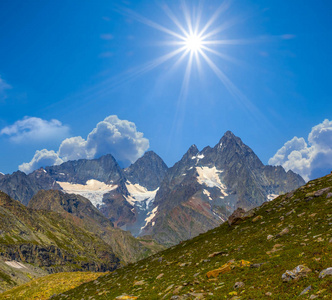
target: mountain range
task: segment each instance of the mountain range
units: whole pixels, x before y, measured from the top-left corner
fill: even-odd
[[[122,169],[111,154],[92,160],[83,159],[75,161],[68,161],[60,165],[41,168],[27,175],[20,171],[0,177],[0,190],[26,205],[30,205],[31,198],[42,190],[56,190],[85,197],[117,228],[128,230],[135,236],[150,236],[159,243],[168,246],[193,237],[223,223],[236,208],[251,209],[273,199],[280,194],[288,192],[304,184],[304,179],[291,171],[286,172],[281,166],[265,166],[250,148],[229,130],[213,148],[207,146],[201,152],[193,144],[179,161],[170,169],[157,154],[152,151],[147,152],[128,168]],[[39,206],[43,207],[41,198]]]
[[[80,275],[76,273],[65,273],[46,276],[1,294],[0,299],[165,299],[231,299],[331,299],[332,289],[331,281],[332,277],[332,173],[324,177],[314,180],[297,189],[276,198],[248,211],[239,208],[221,225],[207,232],[157,253],[149,257],[123,267],[97,278],[89,275],[89,282],[82,284],[73,282]]]

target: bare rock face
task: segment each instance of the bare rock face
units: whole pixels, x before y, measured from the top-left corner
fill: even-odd
[[[87,160],[89,159],[82,159],[75,161],[69,161],[57,166],[46,167],[45,169],[48,174],[57,181],[64,182],[68,182],[80,184],[85,184],[88,179],[93,179],[107,183],[120,181],[123,177],[123,172],[122,170],[112,155],[108,154],[97,159]]]

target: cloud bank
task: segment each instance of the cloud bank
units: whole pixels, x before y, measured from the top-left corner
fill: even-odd
[[[49,121],[34,117],[25,117],[21,120],[17,120],[13,125],[8,126],[4,128],[0,131],[0,135],[7,135],[10,139],[12,141],[16,143],[24,143],[39,142],[48,141],[56,139],[62,139],[69,135],[69,127],[63,125],[59,120],[53,119]]]
[[[273,157],[269,159],[269,164],[274,165],[281,165],[287,170],[291,170],[301,175],[306,181],[328,174],[332,169],[332,121],[325,119],[323,122],[313,127],[308,136],[308,143],[302,138],[295,137],[285,143],[283,147],[279,149]]]
[[[96,126],[88,135],[86,139],[79,136],[68,138],[63,140],[57,152],[44,149],[36,152],[34,156],[30,162],[21,164],[18,169],[28,174],[38,168],[50,165],[56,165],[69,160],[86,159],[90,159],[97,158],[106,154],[112,154],[121,165],[125,166],[136,161],[149,147],[149,140],[143,137],[143,133],[138,132],[134,123],[126,120],[120,120],[116,115],[112,115],[99,122]]]

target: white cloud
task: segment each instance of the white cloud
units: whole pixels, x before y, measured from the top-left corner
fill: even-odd
[[[143,133],[137,131],[135,123],[124,120],[120,120],[116,115],[107,117],[104,121],[98,123],[97,125],[88,136],[87,141],[87,151],[91,157],[98,157],[110,153],[120,162],[124,164],[132,163],[142,156],[149,147],[149,140],[143,137]]]
[[[95,128],[90,132],[86,140],[79,136],[68,138],[63,141],[60,146],[58,152],[43,150],[37,151],[31,162],[22,164],[19,168],[25,172],[31,172],[38,168],[48,160],[52,162],[47,165],[59,164],[61,162],[86,158],[89,159],[97,158],[106,154],[112,154],[121,165],[125,166],[136,161],[149,147],[149,140],[143,137],[143,133],[137,131],[135,123],[125,120],[120,120],[116,115],[112,115],[99,122]]]
[[[313,179],[324,175],[328,173],[332,170],[332,122],[326,119],[321,123],[313,127],[308,136],[308,145],[304,138],[299,138],[295,137],[291,140],[286,142],[283,147],[279,149],[275,155],[269,160],[269,164],[274,165],[282,165],[287,170],[291,169],[293,171],[301,175],[306,180]]]
[[[11,89],[11,86],[7,83],[0,77],[0,100],[2,100],[6,98],[6,90]]]
[[[78,136],[77,137],[73,137],[65,139],[61,144],[59,149],[58,154],[64,161],[81,159],[82,158],[89,158],[92,156],[87,153],[86,144],[87,146],[87,141],[82,138],[83,137]]]
[[[28,163],[24,163],[19,166],[19,170],[26,173],[26,174],[30,173],[38,168],[53,165],[58,165],[64,162],[63,161],[63,160],[59,158],[57,153],[55,153],[52,149],[51,151],[44,149],[42,150],[37,150],[34,156],[30,162]]]
[[[16,143],[27,143],[39,141],[48,141],[56,139],[62,139],[69,135],[69,127],[63,125],[59,120],[53,119],[49,121],[34,117],[25,117],[21,120],[17,121],[12,125],[6,127],[1,130],[0,134],[9,136],[10,140]]]

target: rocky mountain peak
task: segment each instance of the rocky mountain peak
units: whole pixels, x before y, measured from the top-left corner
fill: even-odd
[[[190,146],[185,155],[186,155],[190,156],[188,155],[194,156],[198,154],[199,152],[199,151],[196,145],[194,144]]]
[[[120,181],[123,177],[123,172],[119,165],[111,154],[107,154],[97,159],[87,160],[89,159],[82,159],[74,161],[69,161],[57,166],[45,167],[46,172],[50,174],[56,181],[65,182],[72,182],[81,184],[85,184],[87,180],[93,179],[107,183]]]
[[[219,142],[215,147],[218,147],[218,145],[220,149],[222,145],[228,146],[233,144],[234,145],[236,144],[240,146],[244,146],[244,144],[240,138],[236,136],[230,131],[226,131],[222,138],[221,138]]]
[[[152,151],[148,151],[140,158],[133,164],[126,169],[124,171],[126,178],[133,184],[137,183],[151,191],[158,188],[168,169],[167,165],[164,162],[156,153]]]
[[[231,131],[227,131],[224,135],[220,140],[218,144],[216,144],[212,151],[215,157],[216,163],[220,167],[224,167],[224,165],[229,165],[233,163],[239,164],[239,162],[242,166],[246,165],[250,169],[255,168],[262,168],[264,165],[250,147],[243,143],[243,141],[238,137],[234,135]]]

